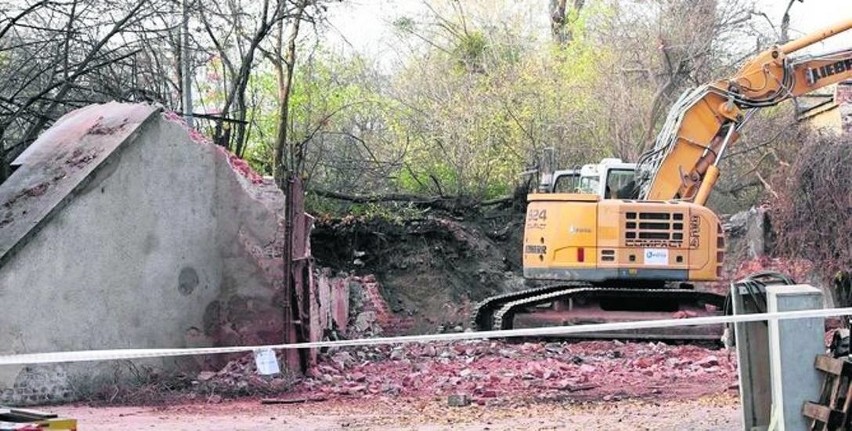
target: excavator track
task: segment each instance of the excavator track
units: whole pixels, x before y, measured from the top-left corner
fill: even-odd
[[[475,312],[474,322],[478,330],[497,330],[549,326],[577,325],[610,322],[677,318],[714,315],[723,311],[724,297],[713,293],[671,288],[644,289],[613,287],[600,287],[583,282],[568,282],[493,297],[482,302]],[[577,338],[617,338],[683,340],[718,340],[724,328],[709,326],[687,326],[675,328],[663,328],[646,331],[639,330],[571,335]]]
[[[493,319],[494,313],[506,303],[525,298],[546,294],[557,291],[561,291],[570,285],[575,287],[592,286],[588,283],[580,282],[571,282],[567,283],[557,283],[513,292],[509,292],[487,298],[476,305],[472,314],[471,323],[471,327],[479,331],[495,329],[500,329],[493,324]]]

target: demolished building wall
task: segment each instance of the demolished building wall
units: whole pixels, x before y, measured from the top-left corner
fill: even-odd
[[[273,183],[254,174],[244,162],[200,138],[173,117],[151,106],[114,104],[90,106],[66,115],[17,160],[20,167],[0,188],[0,321],[0,354],[99,349],[173,347],[280,343],[283,331],[281,300],[284,197]],[[0,367],[0,402],[23,404],[73,399],[75,382],[113,372],[116,364],[95,364]],[[155,360],[153,366],[175,367],[175,362]]]

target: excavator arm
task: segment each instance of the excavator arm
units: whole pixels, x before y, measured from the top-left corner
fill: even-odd
[[[796,52],[813,44],[852,28],[851,18],[830,27],[760,53],[746,64],[731,78],[717,81],[685,92],[674,105],[651,150],[641,156],[637,173],[637,186],[640,200],[667,200],[678,199],[704,205],[719,175],[718,163],[727,148],[736,143],[741,128],[756,109],[777,105],[787,99],[799,96],[852,77],[852,48],[815,56],[791,56]]]

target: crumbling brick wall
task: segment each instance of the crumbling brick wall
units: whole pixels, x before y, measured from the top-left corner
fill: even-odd
[[[845,81],[838,84],[835,91],[835,102],[838,106],[840,112],[842,133],[847,135],[852,134],[852,81]]]

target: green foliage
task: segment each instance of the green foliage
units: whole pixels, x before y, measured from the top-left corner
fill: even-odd
[[[304,153],[305,165],[301,173],[308,181],[308,187],[355,195],[397,193],[487,199],[508,195],[523,179],[520,174],[540,165],[544,150],[552,147],[557,169],[593,162],[612,155],[634,160],[649,135],[687,79],[681,77],[657,102],[654,98],[666,77],[660,71],[664,58],[654,37],[665,39],[671,55],[679,53],[678,39],[689,36],[689,30],[661,28],[661,23],[675,18],[662,16],[669,2],[652,2],[629,10],[615,0],[589,1],[581,11],[569,9],[566,19],[571,41],[562,45],[536,35],[520,22],[495,22],[489,14],[478,15],[450,1],[449,12],[436,6],[430,19],[400,17],[391,25],[413,54],[402,55],[402,64],[380,67],[359,56],[328,51],[321,46],[298,60],[290,101],[289,146]],[[259,65],[249,81],[251,127],[245,157],[257,171],[270,175],[273,147],[278,128],[277,79],[271,67]],[[318,212],[339,210],[372,215],[386,210],[409,211],[404,204],[349,205],[312,196],[307,202]],[[204,89],[215,103],[220,84],[214,78]],[[211,75],[221,74],[221,65],[211,62]],[[651,105],[658,102],[662,115],[655,118]],[[481,9],[494,11],[494,5],[483,3]],[[671,8],[689,8],[688,1]],[[636,29],[623,23],[642,25]]]
[[[491,26],[476,27],[464,34],[450,51],[429,50],[428,55],[410,60],[396,75],[392,85],[393,97],[407,109],[391,112],[397,117],[390,122],[397,143],[404,139],[408,147],[404,162],[394,177],[396,187],[408,191],[465,195],[486,199],[508,194],[520,179],[519,173],[546,147],[556,147],[563,164],[584,163],[609,153],[603,129],[599,127],[596,88],[601,78],[594,65],[607,56],[608,51],[585,40],[582,28],[584,20],[578,18],[575,42],[566,47],[543,50],[532,47],[518,35],[500,31]]]
[[[293,145],[304,145],[308,147],[325,147],[328,143],[329,133],[339,133],[346,128],[347,124],[381,103],[381,96],[371,87],[376,83],[361,79],[368,70],[366,64],[359,58],[336,58],[323,51],[319,51],[296,69],[290,101],[290,121],[288,134]],[[278,122],[277,95],[278,90],[275,72],[270,68],[257,68],[249,82],[249,93],[254,94],[256,102],[247,116],[253,120],[245,157],[254,169],[265,174],[271,174],[272,164],[273,144],[277,135]]]
[[[487,41],[485,35],[480,31],[473,32],[461,35],[453,51],[453,55],[459,58],[460,63],[468,69],[473,70],[479,65],[483,58],[487,47]]]

